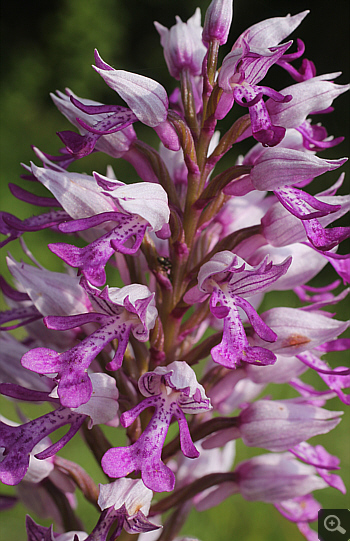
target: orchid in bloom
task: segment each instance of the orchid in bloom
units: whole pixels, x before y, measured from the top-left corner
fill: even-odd
[[[149,336],[149,329],[154,326],[157,311],[154,305],[154,295],[144,286],[135,284],[121,288],[106,288],[102,291],[85,284],[89,296],[95,311],[66,317],[52,316],[45,317],[45,322],[48,327],[57,330],[66,330],[92,322],[100,324],[100,328],[88,336],[80,343],[66,352],[58,353],[48,348],[36,348],[29,351],[22,357],[22,366],[40,374],[57,374],[58,380],[58,395],[62,405],[69,407],[78,407],[90,399],[92,391],[92,385],[88,372],[88,368],[93,360],[102,349],[113,340],[117,340],[118,344],[113,356],[106,368],[116,371],[121,365],[131,332],[139,341],[147,341]]]
[[[57,539],[60,541],[107,541],[107,539],[117,539],[121,533],[123,528],[130,534],[135,534],[141,532],[148,532],[157,530],[161,527],[152,523],[145,517],[148,513],[153,493],[143,485],[142,480],[122,479],[108,485],[100,485],[100,490],[98,500],[98,504],[102,511],[100,518],[90,535],[84,532],[74,531],[70,531],[63,535],[54,534],[52,525],[50,528],[43,527],[37,524],[28,515],[26,521],[26,526],[28,537],[28,541],[34,541],[41,538],[45,541],[53,541]],[[112,536],[108,536],[114,525]]]
[[[152,491],[145,486],[141,480],[123,478],[106,485],[100,485],[100,490],[98,502],[99,507],[106,513],[108,517],[114,521],[117,517],[118,522],[117,531],[120,532],[123,526],[128,533],[148,532],[159,529],[159,526],[151,522],[146,518],[148,514],[153,495]]]
[[[44,541],[83,541],[88,539],[88,533],[81,531],[72,531],[68,533],[60,534],[55,534],[52,527],[45,527],[35,523],[33,519],[28,515],[26,518],[26,527],[27,537],[28,541],[36,541],[37,539],[41,539]]]
[[[211,0],[204,16],[198,7],[186,22],[179,13],[170,29],[155,21],[154,37],[162,46],[166,67],[174,81],[170,92],[148,71],[159,66],[143,65],[141,73],[132,73],[102,42],[104,59],[96,51],[92,73],[109,94],[105,104],[74,88],[50,94],[56,107],[74,128],[57,132],[60,148],[50,154],[33,146],[34,161],[24,166],[23,184],[8,184],[12,195],[31,210],[19,218],[7,208],[0,212],[0,249],[13,242],[0,283],[6,307],[0,312],[0,395],[7,414],[0,417],[0,481],[13,487],[14,495],[0,494],[0,509],[9,512],[20,501],[45,527],[28,516],[19,538],[31,541],[114,541],[134,535],[139,541],[199,541],[184,522],[192,509],[198,514],[232,497],[232,505],[248,504],[253,518],[255,500],[271,505],[309,541],[317,541],[311,526],[321,507],[313,492],[322,488],[343,498],[347,488],[340,469],[342,455],[327,449],[322,438],[332,430],[339,439],[350,402],[350,371],[345,354],[350,349],[349,326],[343,308],[350,291],[350,258],[342,244],[350,235],[346,219],[350,198],[344,191],[346,158],[334,152],[345,138],[319,122],[319,114],[330,113],[336,100],[350,85],[334,83],[340,72],[319,74],[313,61],[303,56],[308,42],[290,40],[309,11],[258,21],[237,36],[232,0]],[[210,524],[200,532],[201,541],[223,540],[221,529]],[[282,73],[284,80],[266,87],[265,76]],[[237,538],[236,525],[230,521],[224,540]],[[86,522],[81,506],[83,498],[95,516]],[[101,173],[97,153],[108,156]],[[95,460],[104,483],[92,468],[90,460]],[[34,252],[41,243],[39,261]]]
[[[96,174],[94,179],[81,175],[72,175],[63,170],[40,169],[33,165],[32,170],[37,179],[51,190],[73,219],[62,224],[61,230],[67,233],[82,231],[105,224],[107,232],[84,248],[77,248],[63,243],[51,244],[50,249],[67,263],[72,266],[78,267],[90,282],[96,286],[103,285],[106,279],[104,269],[106,263],[116,251],[129,254],[136,253],[141,244],[147,229],[154,231],[160,235],[163,227],[163,234],[167,234],[166,226],[169,220],[169,210],[166,191],[159,185],[146,183],[128,185]],[[156,200],[158,205],[153,206]]]
[[[40,460],[46,459],[52,456],[67,443],[74,436],[88,416],[90,417],[90,429],[94,424],[105,423],[111,420],[116,416],[118,408],[117,400],[119,395],[114,379],[105,374],[92,374],[92,397],[85,405],[74,409],[66,408],[60,405],[55,393],[45,393],[38,391],[31,391],[9,384],[1,384],[0,392],[8,396],[22,400],[37,401],[46,400],[58,405],[57,409],[24,424],[19,426],[8,425],[0,421],[0,445],[4,450],[2,459],[0,463],[0,473],[2,482],[12,485],[19,483],[23,479],[28,469],[31,455]],[[71,425],[69,431],[55,443],[39,451],[37,445],[54,431],[67,424]]]
[[[242,361],[255,364],[273,364],[276,357],[262,347],[253,347],[249,345],[241,320],[238,309],[244,310],[255,331],[263,341],[272,342],[277,341],[277,336],[261,319],[253,308],[244,297],[253,295],[262,291],[281,276],[286,273],[291,261],[287,260],[280,265],[273,265],[265,260],[255,268],[249,266],[239,257],[227,251],[216,254],[208,263],[202,266],[198,275],[198,291],[188,292],[185,296],[185,300],[191,302],[202,301],[210,295],[210,310],[217,319],[224,319],[224,330],[221,344],[212,349],[211,353],[214,361],[229,368],[240,366]]]
[[[271,47],[262,51],[256,50],[243,40],[242,47],[235,49],[225,57],[219,76],[218,82],[225,94],[219,107],[218,118],[223,118],[228,109],[232,107],[233,100],[243,107],[248,107],[252,125],[252,133],[255,139],[267,146],[275,146],[284,138],[285,128],[273,125],[269,116],[262,95],[267,95],[275,101],[287,103],[292,99],[291,95],[283,95],[272,89],[258,85],[270,67],[279,60],[290,46],[290,42],[283,45]]]
[[[126,427],[131,425],[139,414],[149,407],[154,407],[155,411],[146,429],[141,436],[133,445],[123,448],[115,448],[107,451],[102,460],[102,466],[106,474],[113,477],[122,477],[136,470],[141,470],[142,480],[147,487],[158,492],[170,491],[174,488],[175,477],[172,471],[161,460],[162,447],[164,443],[172,417],[175,417],[179,425],[180,433],[181,449],[184,455],[190,458],[196,458],[200,455],[192,442],[184,413],[195,414],[211,410],[210,400],[206,397],[203,387],[197,383],[195,374],[191,368],[184,362],[177,361],[165,367],[159,367],[154,370],[143,375],[138,382],[141,393],[147,398],[138,405],[121,415],[121,424]]]
[[[244,32],[236,41],[231,51],[225,58],[219,75],[218,84],[224,92],[222,102],[219,106],[218,118],[222,118],[231,107],[234,99],[241,106],[248,107],[251,119],[252,133],[255,139],[267,146],[275,146],[283,139],[285,132],[285,127],[272,124],[267,108],[262,98],[266,95],[275,102],[289,103],[293,97],[288,94],[284,95],[270,88],[257,85],[262,80],[271,66],[276,63],[281,62],[291,42],[279,45],[280,41],[287,37],[301,22],[308,12],[306,11],[292,17],[271,19],[255,25]]]
[[[140,246],[147,229],[159,232],[167,223],[169,219],[169,211],[166,193],[160,185],[146,183],[142,185],[134,184],[128,186],[122,183],[103,180],[98,176],[98,181],[108,187],[109,194],[117,204],[115,211],[103,213],[86,218],[79,219],[63,224],[61,230],[67,233],[85,230],[107,222],[117,222],[117,227],[112,226],[111,230],[85,248],[77,248],[67,244],[59,243],[50,245],[51,251],[60,257],[71,266],[78,267],[87,279],[94,285],[99,286],[104,284],[106,279],[104,268],[106,263],[116,251],[128,254],[135,254]],[[134,237],[134,243],[127,242]]]

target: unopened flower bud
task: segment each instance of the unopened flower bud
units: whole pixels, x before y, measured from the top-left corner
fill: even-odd
[[[207,10],[205,17],[203,32],[203,41],[208,42],[215,39],[222,45],[226,43],[232,20],[233,10],[232,0],[213,0]]]

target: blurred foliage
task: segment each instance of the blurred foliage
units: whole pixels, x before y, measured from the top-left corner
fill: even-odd
[[[193,13],[198,4],[202,10],[202,21],[209,1],[185,0],[66,0],[25,2],[21,0],[1,1],[1,81],[0,182],[1,208],[22,218],[38,213],[38,209],[14,199],[7,188],[8,182],[14,182],[28,188],[28,182],[18,178],[23,172],[19,162],[27,164],[34,158],[30,145],[35,145],[45,152],[57,154],[61,144],[55,132],[71,128],[49,99],[49,92],[69,87],[78,95],[106,103],[121,103],[118,96],[109,89],[91,67],[94,48],[98,49],[102,57],[114,67],[136,72],[158,80],[170,92],[176,84],[168,74],[153,21],[157,20],[167,27],[174,25],[176,14],[186,21]],[[238,35],[249,26],[265,18],[286,15],[291,9],[293,14],[311,7],[311,12],[294,35],[304,40],[306,45],[306,57],[315,61],[318,74],[345,70],[337,82],[344,85],[349,79],[349,0],[337,0],[335,10],[325,2],[298,0],[236,0],[234,20],[228,44],[222,48],[221,57],[227,53]],[[203,541],[251,541],[260,540],[295,541],[302,538],[295,526],[284,519],[269,504],[244,502],[239,496],[233,496],[216,508],[200,514],[193,511],[184,530],[185,534],[196,536]],[[335,432],[314,440],[326,446],[330,452],[341,457],[345,484],[350,487],[349,434],[346,424],[342,422]],[[53,271],[61,269],[61,263],[47,248],[47,243],[60,239],[56,232],[25,234],[25,240],[39,261]],[[24,541],[24,507],[19,505],[1,516],[0,540]],[[341,95],[335,102],[335,112],[321,119],[331,135],[349,135],[348,96]],[[76,437],[60,454],[81,464],[97,481],[104,482],[104,477],[80,439]],[[100,154],[94,154],[73,165],[74,170],[90,173],[94,169],[103,173],[111,159]],[[315,495],[325,507],[347,507],[344,496],[333,489]],[[263,83],[278,90],[293,83],[283,70],[275,68]],[[95,525],[97,512],[78,495],[79,511],[88,531]],[[263,309],[289,302],[291,306],[299,306],[295,296],[284,292],[266,297]],[[119,160],[112,163],[119,178],[124,181],[132,180],[134,173],[130,166]],[[340,146],[326,152],[323,156],[332,159],[349,154],[348,140]],[[147,137],[150,144],[157,144],[153,131],[137,124],[136,129],[141,138]],[[245,448],[239,441],[237,448],[237,460],[242,460],[260,451]],[[267,389],[275,398],[285,397],[288,387],[272,385]],[[335,171],[317,184],[316,192],[328,186],[339,175]],[[8,247],[17,261],[24,256],[17,240]],[[0,397],[9,418],[16,419],[15,408]],[[4,260],[6,249],[1,254],[2,274],[9,277]],[[344,355],[335,354],[334,364],[347,363]],[[235,156],[233,152],[226,157],[225,166],[232,165]],[[348,306],[343,301],[341,319],[347,318]],[[252,144],[248,140],[238,151],[244,153]],[[340,408],[339,401],[332,400],[328,409]],[[5,487],[1,492],[14,493],[14,488]],[[222,123],[223,129],[228,127],[232,117]],[[37,193],[46,195],[41,186],[36,186]],[[345,185],[342,193],[348,193]]]

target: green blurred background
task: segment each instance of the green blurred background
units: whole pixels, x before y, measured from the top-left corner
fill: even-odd
[[[35,145],[45,152],[57,154],[61,143],[55,132],[71,128],[51,102],[49,92],[68,87],[80,96],[111,104],[123,102],[109,89],[91,67],[94,47],[98,49],[103,59],[114,67],[136,72],[158,80],[170,92],[176,84],[168,74],[159,42],[159,37],[153,26],[154,19],[168,27],[175,23],[175,14],[187,21],[199,4],[202,11],[202,22],[209,2],[190,0],[61,0],[50,2],[42,0],[12,0],[1,2],[1,34],[0,143],[1,209],[15,214],[22,219],[38,212],[37,208],[15,200],[7,188],[7,182],[13,182],[29,189],[28,183],[18,178],[23,172],[19,162],[27,163],[35,158],[29,145]],[[226,54],[239,34],[249,26],[263,19],[311,9],[310,13],[292,37],[300,37],[306,44],[305,56],[315,62],[318,74],[343,71],[336,83],[345,85],[349,80],[349,0],[336,0],[331,5],[327,2],[300,0],[288,1],[236,0],[233,24],[227,46],[222,47],[221,57]],[[303,538],[294,525],[287,522],[270,504],[246,502],[235,495],[216,508],[200,514],[193,511],[183,532],[205,541],[251,541],[261,540],[296,541]],[[349,413],[334,432],[310,441],[324,444],[329,452],[340,456],[342,463],[342,475],[346,485],[350,488],[349,430]],[[115,161],[98,153],[74,164],[72,170],[90,173],[94,170],[104,173],[107,164],[111,162],[119,179],[128,182],[134,179],[133,169],[121,160]],[[24,235],[25,241],[39,261],[52,270],[60,270],[60,263],[45,245],[59,239],[52,231],[39,234]],[[335,112],[319,119],[333,136],[349,135],[349,97],[343,94],[335,102]],[[0,540],[22,541],[26,538],[23,518],[25,509],[19,504],[13,510],[1,513]],[[82,452],[83,445],[77,436],[60,454],[81,464],[98,483],[106,481],[90,455]],[[316,498],[327,508],[349,507],[347,498],[333,489],[316,492]],[[78,511],[88,532],[97,521],[97,512],[78,495]],[[300,306],[293,293],[266,296],[262,310],[278,305]],[[293,83],[283,70],[276,67],[263,82],[278,90]],[[311,185],[314,194],[335,182],[339,173],[334,171]],[[349,154],[349,138],[339,146],[321,155],[333,159]],[[157,146],[153,131],[138,124],[135,129],[140,137]],[[271,385],[264,394],[269,393],[276,398],[286,397],[287,388]],[[242,460],[257,453],[255,449],[246,449],[238,442],[237,461]],[[336,278],[330,268],[314,281],[313,285],[328,283]],[[17,260],[23,257],[19,242],[13,242],[7,248]],[[349,318],[349,306],[344,300],[337,311],[338,319]],[[345,355],[338,353],[328,357],[333,365],[349,363]],[[0,398],[1,404],[10,418],[17,419],[15,409]],[[5,249],[1,253],[1,273],[9,277],[4,261]],[[338,400],[331,400],[327,409],[342,409]],[[250,141],[240,145],[239,152],[243,153],[252,145]],[[227,155],[226,164],[232,165],[237,154]],[[14,493],[15,489],[2,486],[1,492]],[[220,125],[222,131],[229,126],[229,118]],[[318,377],[313,375],[316,386],[323,388]],[[348,182],[340,193],[348,193]],[[37,193],[47,194],[39,185]],[[110,439],[115,443],[115,436],[110,432]]]

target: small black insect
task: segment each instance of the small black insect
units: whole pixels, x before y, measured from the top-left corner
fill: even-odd
[[[169,258],[167,257],[157,257],[157,260],[161,267],[168,277],[170,277],[171,272],[172,268],[172,264]]]

